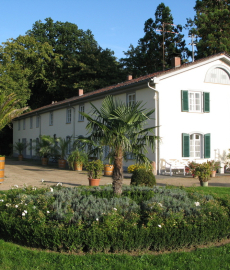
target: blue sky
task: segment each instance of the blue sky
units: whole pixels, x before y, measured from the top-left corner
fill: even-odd
[[[117,0],[115,1],[101,0],[41,0],[37,1],[31,0],[2,0],[1,4],[0,29],[0,42],[4,42],[10,38],[15,38],[20,35],[24,35],[27,30],[31,29],[33,24],[38,20],[44,21],[44,19],[50,17],[55,21],[67,22],[75,23],[81,29],[85,30],[90,29],[99,45],[104,49],[108,48],[114,51],[115,55],[118,59],[124,56],[123,51],[127,51],[130,44],[136,46],[139,38],[143,37],[144,33],[143,30],[145,21],[150,18],[155,18],[154,16],[157,6],[162,2],[171,9],[175,24],[185,25],[187,17],[193,18],[195,14],[193,7],[195,6],[195,0],[167,0],[163,1],[149,0]],[[191,42],[186,30],[184,32],[187,43]]]

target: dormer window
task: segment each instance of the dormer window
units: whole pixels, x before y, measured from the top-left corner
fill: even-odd
[[[224,84],[230,84],[230,75],[229,70],[228,72],[224,66],[215,66],[211,68],[210,68],[207,73],[205,78],[205,82],[209,83]]]

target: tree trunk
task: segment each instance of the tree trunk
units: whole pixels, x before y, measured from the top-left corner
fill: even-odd
[[[114,163],[113,180],[113,190],[115,195],[121,195],[122,193],[123,175],[123,152],[121,147],[118,151],[117,155],[115,157]]]

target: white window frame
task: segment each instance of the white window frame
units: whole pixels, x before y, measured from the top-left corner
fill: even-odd
[[[84,112],[85,107],[83,103],[82,105],[79,105],[79,119],[79,120],[77,121],[82,122],[84,121],[84,117],[83,114],[82,116],[80,112]]]
[[[190,153],[189,154],[191,158],[197,159],[201,158],[200,159],[204,158],[204,138],[203,134],[199,133],[193,133],[189,134]],[[196,143],[199,143],[199,151],[195,149]],[[199,155],[196,155],[196,153],[199,153]],[[195,138],[198,136],[199,136],[199,138]],[[193,137],[191,140],[191,136]],[[192,149],[193,147],[193,151]]]
[[[26,121],[25,120],[27,119],[23,119],[23,130],[27,129],[26,128]]]
[[[33,117],[30,117],[30,129],[34,128],[33,127]]]
[[[189,112],[201,112],[203,111],[202,104],[202,96],[203,96],[201,91],[188,91],[189,107]],[[199,100],[198,98],[199,104],[197,101],[196,95],[199,95]],[[190,96],[192,93],[194,96],[192,99]],[[196,105],[199,105],[199,109],[196,109]]]
[[[53,112],[50,112],[49,117],[49,125],[52,126],[53,126]]]
[[[136,93],[134,92],[132,93],[128,93],[127,96],[127,104],[129,105],[133,105],[136,101]]]
[[[40,115],[36,116],[36,128],[39,128],[40,124],[40,116],[38,116]]]
[[[66,113],[66,123],[71,123],[72,117],[72,109],[71,108],[67,108]]]
[[[18,120],[18,130],[20,130],[21,126],[20,128],[21,124],[20,126],[20,120]]]

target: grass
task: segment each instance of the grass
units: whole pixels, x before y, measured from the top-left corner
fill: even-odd
[[[69,255],[51,252],[31,250],[11,243],[7,243],[0,239],[0,269],[3,270],[8,269],[12,270],[37,269],[58,270],[79,269],[84,270],[95,269],[114,269],[112,270],[120,269],[124,270],[125,269],[139,270],[146,269],[161,269],[159,270],[168,269],[194,269],[192,270],[201,269],[207,269],[207,265],[209,270],[226,269],[230,269],[230,244],[220,247],[215,247],[200,249],[190,252],[176,252],[158,255],[150,255],[146,254],[134,256],[125,254],[97,254],[75,255]]]
[[[157,255],[153,255],[148,253],[142,253],[138,255],[128,254],[97,254],[71,255],[46,251],[33,250],[0,240],[0,269],[3,270],[8,269],[12,270],[37,269],[57,270],[62,269],[68,270],[69,269],[96,269],[122,269],[130,269],[134,270],[139,269],[158,269],[162,270],[167,269],[194,269],[192,270],[201,269],[217,270],[220,269],[230,269],[230,243],[219,247],[199,248],[190,252],[175,252]],[[230,192],[230,188],[212,187],[193,187],[189,188],[186,188],[187,191],[192,192],[196,191],[200,193],[213,195],[215,197],[227,197]]]

